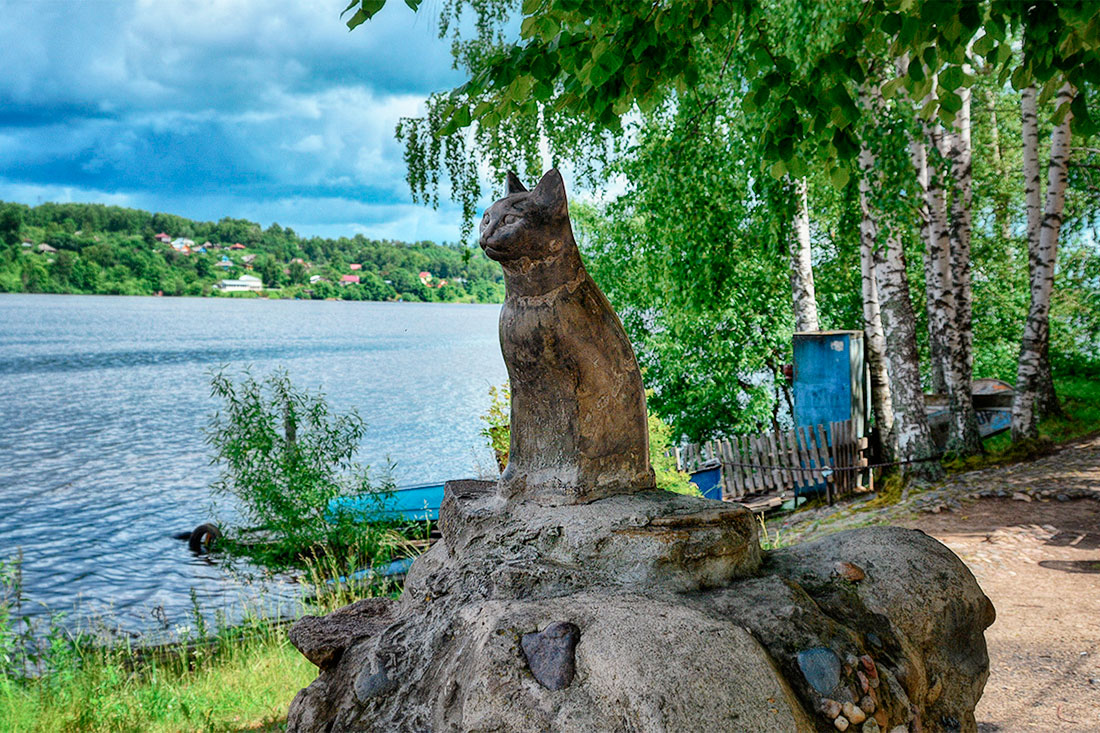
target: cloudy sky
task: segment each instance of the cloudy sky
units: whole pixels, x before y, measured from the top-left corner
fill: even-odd
[[[229,216],[292,227],[301,233],[334,236],[362,233],[377,238],[457,240],[458,210],[445,203],[436,211],[412,204],[405,181],[401,148],[392,135],[397,118],[420,113],[426,95],[463,81],[450,67],[449,44],[436,36],[437,3],[428,1],[418,15],[394,0],[372,21],[349,33],[339,16],[347,0],[0,0],[0,199],[35,204],[45,201],[104,202],[210,220]]]

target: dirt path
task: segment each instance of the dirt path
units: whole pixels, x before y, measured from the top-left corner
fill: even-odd
[[[1026,502],[1008,499],[982,499],[958,511],[918,517],[903,524],[923,530],[942,541],[966,562],[997,610],[997,620],[986,632],[992,671],[976,713],[980,731],[1078,731],[1082,733],[1100,731],[1100,502],[1085,499],[1065,502]]]
[[[789,540],[867,523],[889,523],[921,529],[948,545],[968,565],[997,610],[997,620],[986,632],[991,665],[990,676],[977,710],[980,732],[1048,731],[1094,733],[1100,730],[1100,435],[1064,446],[1059,452],[1036,461],[957,475],[933,490],[917,494],[903,504],[868,511],[856,504],[837,510],[817,510],[784,522],[780,529]]]

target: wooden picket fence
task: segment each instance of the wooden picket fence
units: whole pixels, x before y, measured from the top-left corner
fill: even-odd
[[[714,460],[721,466],[724,499],[735,501],[768,494],[784,495],[790,493],[799,495],[824,484],[829,503],[861,487],[867,461],[864,455],[868,442],[866,437],[856,437],[851,420],[810,427],[709,441],[703,445],[691,444],[677,450],[677,460],[682,470],[693,471]]]

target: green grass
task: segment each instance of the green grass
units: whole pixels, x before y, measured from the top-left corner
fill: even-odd
[[[141,661],[128,649],[73,645],[65,659],[55,659],[50,673],[29,679],[0,676],[0,732],[104,731],[119,732],[282,730],[288,706],[294,695],[313,680],[317,670],[286,641],[285,628],[267,627],[246,638],[218,643],[209,648]]]
[[[45,633],[36,633],[21,618],[18,610],[28,602],[22,595],[19,561],[0,563],[0,733],[54,733],[60,731],[101,731],[110,733],[188,731],[284,731],[288,707],[296,692],[312,682],[318,671],[287,641],[287,625],[256,615],[231,626],[208,629],[195,603],[194,637],[173,645],[151,648],[121,644],[107,646],[88,637],[71,637],[55,621]],[[368,596],[396,596],[401,588],[390,580],[352,585],[330,583],[328,578],[348,572],[346,558],[326,557],[310,561],[301,582],[309,603],[300,610],[318,615]]]

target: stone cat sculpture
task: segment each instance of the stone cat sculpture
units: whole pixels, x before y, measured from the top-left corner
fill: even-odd
[[[544,505],[585,503],[611,495],[651,489],[655,486],[648,450],[648,431],[644,392],[634,353],[617,316],[584,267],[571,229],[564,183],[558,170],[548,171],[533,190],[527,191],[514,173],[508,175],[505,197],[487,209],[480,227],[480,244],[489,258],[502,263],[507,293],[500,319],[500,343],[512,386],[510,459],[499,484],[505,499],[530,499]]]

